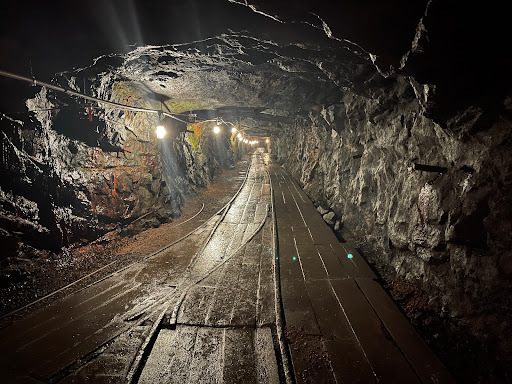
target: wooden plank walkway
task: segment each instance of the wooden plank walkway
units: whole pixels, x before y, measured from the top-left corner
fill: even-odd
[[[296,383],[373,383],[455,383],[454,379],[377,282],[374,272],[351,244],[339,242],[307,196],[292,178],[280,166],[272,165],[270,170],[273,192],[277,229],[281,292],[287,340],[295,376]]]

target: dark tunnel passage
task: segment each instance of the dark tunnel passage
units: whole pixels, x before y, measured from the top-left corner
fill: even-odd
[[[72,10],[62,2],[49,8],[36,4],[16,4],[19,13],[26,5],[40,13],[4,21],[0,34],[0,79],[1,173],[0,196],[0,376],[11,382],[50,382],[225,383],[414,382],[510,383],[512,372],[512,158],[512,92],[505,12],[496,4],[465,5],[432,0],[419,2],[333,1],[127,1],[108,0],[99,5],[79,4]]]

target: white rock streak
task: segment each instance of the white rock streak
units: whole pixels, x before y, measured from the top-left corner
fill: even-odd
[[[227,0],[231,3],[234,3],[240,5],[245,6],[249,8],[254,12],[262,15],[280,23],[285,23],[275,16],[270,15],[259,10],[253,5],[248,3],[246,0],[242,2],[241,1],[231,0]]]

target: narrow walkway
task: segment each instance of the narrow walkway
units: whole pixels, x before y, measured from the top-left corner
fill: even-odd
[[[349,243],[340,243],[302,190],[281,167],[274,165],[270,170],[273,188],[277,225],[281,291],[287,337],[296,383],[448,383],[455,382],[437,357],[433,354],[376,280],[376,276],[354,248]]]
[[[288,353],[292,364],[291,380],[297,383],[452,383],[453,379],[400,312],[378,283],[373,272],[353,247],[346,243],[340,244],[306,195],[282,168],[271,164],[269,155],[257,151],[252,157],[247,181],[231,204],[208,220],[188,237],[150,258],[0,329],[0,347],[4,353],[0,363],[0,374],[4,382],[117,383],[273,383],[286,382]],[[282,344],[280,321],[283,314],[287,348]],[[283,311],[275,312],[279,305],[275,288],[279,284]],[[273,199],[276,224],[270,214]],[[280,281],[275,281],[276,265],[280,272]],[[275,249],[274,224],[277,230],[277,250]]]
[[[196,255],[197,259],[183,276],[183,281],[190,285],[177,314],[175,329],[161,329],[145,365],[138,382],[150,384],[241,383],[279,383],[278,366],[273,343],[272,328],[275,321],[272,258],[272,224],[268,214],[271,202],[270,187],[265,165],[259,152],[253,158],[247,182],[223,218],[219,222],[217,230],[204,249]]]

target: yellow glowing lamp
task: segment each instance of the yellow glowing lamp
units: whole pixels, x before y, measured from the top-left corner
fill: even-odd
[[[219,134],[220,132],[220,127],[216,126],[214,126],[213,131],[215,134]]]
[[[232,134],[236,133],[237,131],[237,130],[234,126],[231,130]]]
[[[166,131],[164,127],[165,126],[159,125],[156,128],[156,135],[158,139],[162,139],[164,138],[166,134]]]
[[[266,142],[267,143],[269,143],[269,139],[267,137]]]

